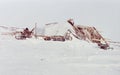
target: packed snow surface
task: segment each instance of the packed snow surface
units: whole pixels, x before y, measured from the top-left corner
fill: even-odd
[[[72,41],[59,42],[61,41],[45,41],[41,39],[37,39],[33,38],[24,40],[17,40],[13,37],[15,36],[4,35],[0,35],[0,75],[120,75],[120,47],[116,46],[111,44],[111,47],[115,48],[113,49],[103,50],[104,49],[99,49],[97,45],[92,43],[89,43],[85,41],[79,40],[75,38],[74,37]]]

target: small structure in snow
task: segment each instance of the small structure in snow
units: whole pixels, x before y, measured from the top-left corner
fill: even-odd
[[[75,26],[74,23],[73,19],[69,19],[68,22],[73,28],[74,30],[74,34],[70,29],[69,31],[77,38],[81,40],[85,40],[90,41],[94,43],[97,43],[100,48],[102,49],[106,49],[110,46],[109,45],[107,42],[97,30],[95,27],[83,26],[79,26],[81,25],[77,26],[79,25]],[[104,43],[103,44],[103,42],[104,42]]]

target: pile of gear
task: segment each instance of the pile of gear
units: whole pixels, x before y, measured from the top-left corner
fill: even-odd
[[[24,29],[24,30],[16,34],[15,37],[16,39],[21,40],[28,38],[31,38],[33,34],[33,30],[35,29],[32,29],[31,31],[27,28]]]
[[[74,33],[72,30],[67,30],[70,32],[78,39],[83,40],[89,41],[94,43],[98,43],[96,44],[102,49],[108,49],[109,48],[109,44],[107,42],[97,30],[95,27],[85,26],[79,25],[75,25],[73,19],[69,19],[68,22],[73,28],[74,29]]]

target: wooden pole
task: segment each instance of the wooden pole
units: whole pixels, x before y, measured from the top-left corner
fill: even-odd
[[[109,45],[105,39],[100,35],[102,34],[98,34],[100,33],[95,29],[97,28],[93,27],[96,31],[98,35],[102,38],[108,47],[109,47]]]
[[[37,23],[35,23],[35,35],[34,33],[36,39],[37,37]]]

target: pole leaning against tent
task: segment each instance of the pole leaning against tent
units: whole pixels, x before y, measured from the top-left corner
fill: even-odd
[[[73,28],[75,31],[75,32],[79,32],[79,30],[74,24],[74,23],[73,19],[70,19],[66,22],[70,23],[70,24]]]

